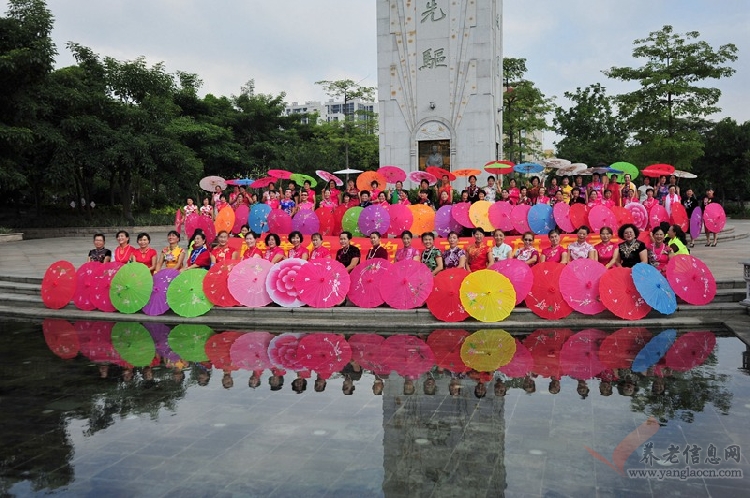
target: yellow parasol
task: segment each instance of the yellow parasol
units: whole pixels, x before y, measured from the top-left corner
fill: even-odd
[[[469,213],[469,217],[473,224],[486,232],[490,232],[495,229],[489,219],[488,214],[489,209],[492,204],[488,201],[479,200],[470,206]]]
[[[466,365],[480,372],[493,372],[500,367],[508,364],[512,359],[516,350],[516,342],[512,336],[504,330],[498,329],[484,329],[476,332],[465,338],[461,350],[460,356]]]
[[[463,281],[460,288],[460,299],[465,310],[476,319],[483,322],[496,322],[504,320],[509,316],[515,305],[516,295],[515,290],[509,279],[500,273],[488,269],[474,272],[467,276]]]

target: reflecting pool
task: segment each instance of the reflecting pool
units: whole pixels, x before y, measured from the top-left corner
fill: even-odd
[[[0,495],[121,496],[418,497],[535,496],[748,496],[750,470],[750,380],[746,345],[726,331],[621,329],[617,330],[542,329],[511,335],[498,329],[470,333],[460,330],[416,331],[411,335],[381,336],[370,330],[346,336],[321,332],[277,334],[214,330],[198,326],[47,320],[43,323],[0,322],[2,373],[0,380]]]

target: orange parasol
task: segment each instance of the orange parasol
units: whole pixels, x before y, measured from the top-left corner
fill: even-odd
[[[371,184],[375,180],[378,184],[378,189],[385,189],[387,184],[386,178],[381,174],[375,171],[365,171],[358,176],[357,180],[356,185],[359,190],[366,190],[370,191],[372,189]]]
[[[413,222],[410,231],[415,234],[421,234],[434,231],[435,225],[435,211],[429,206],[421,204],[406,206],[411,210],[413,217]]]
[[[461,169],[453,172],[454,175],[458,177],[467,177],[473,175],[480,175],[481,173],[482,172],[478,169]]]

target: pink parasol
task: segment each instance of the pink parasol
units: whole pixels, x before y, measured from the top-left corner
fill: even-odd
[[[599,287],[601,301],[608,309],[617,316],[624,319],[633,320],[644,318],[651,310],[651,308],[640,295],[634,284],[630,268],[615,267],[608,270],[601,277]]]
[[[94,321],[79,321],[74,324],[78,337],[80,348],[80,352],[90,360],[96,363],[109,363],[124,366],[129,366],[122,359],[113,346],[112,341],[112,330],[114,326],[114,322]]]
[[[112,280],[116,273],[125,264],[117,262],[102,263],[102,270],[95,276],[93,285],[91,289],[91,302],[100,310],[106,312],[113,312],[117,311],[110,298],[110,288]]]
[[[102,263],[96,262],[88,262],[80,266],[76,272],[76,289],[73,298],[74,305],[79,309],[86,311],[91,311],[97,308],[91,300],[92,292],[96,277],[104,268]]]
[[[259,179],[256,180],[249,185],[249,187],[257,189],[265,188],[272,184],[274,184],[277,180],[277,178],[270,176]]]
[[[325,377],[331,373],[341,371],[347,363],[348,364],[352,357],[352,351],[350,346],[342,335],[327,333],[313,333],[305,336],[300,339],[297,349],[297,358],[300,364],[309,370],[313,370]]]
[[[389,184],[394,184],[398,181],[402,182],[406,180],[406,173],[401,168],[394,166],[382,166],[376,171],[384,176]]]
[[[390,224],[387,233],[397,237],[412,226],[413,222],[413,213],[406,205],[398,204],[394,204],[387,207],[388,214],[390,218]],[[415,234],[416,237],[422,234]]]
[[[301,267],[308,262],[298,258],[291,258],[280,261],[272,266],[266,278],[266,289],[273,302],[283,307],[292,308],[300,307],[304,304],[299,298],[295,284],[297,276]]]
[[[414,336],[406,335],[390,335],[381,345],[381,352],[385,358],[386,365],[403,377],[411,379],[416,379],[423,373],[429,371],[435,364],[436,359],[429,345],[419,338]]]
[[[312,235],[312,234],[320,231],[321,227],[321,223],[315,211],[309,210],[300,210],[292,217],[291,228],[302,233],[304,235]]]
[[[640,351],[653,338],[652,334],[645,328],[628,327],[619,329],[612,334],[606,337],[601,343],[599,356],[601,361],[605,367],[613,370],[620,368],[625,369],[631,367],[633,361]]]
[[[666,275],[671,287],[677,295],[686,302],[693,305],[707,305],[715,298],[717,288],[716,282],[709,268],[701,260],[689,255],[676,255],[669,260],[666,269]]]
[[[660,225],[661,222],[669,222],[669,215],[666,210],[663,206],[657,204],[652,207],[649,211],[649,229],[652,229]]]
[[[687,212],[684,206],[678,202],[673,203],[671,208],[670,223],[679,226],[685,232],[689,232],[689,219],[687,215]]]
[[[80,344],[78,335],[72,324],[66,320],[56,319],[45,319],[43,323],[43,332],[46,344],[53,353],[63,359],[71,359],[76,357],[80,349]]]
[[[703,221],[707,231],[714,233],[718,233],[722,231],[726,223],[726,215],[722,206],[716,203],[711,203],[706,206],[703,212]]]
[[[681,372],[685,372],[703,364],[714,349],[716,345],[716,340],[715,335],[711,332],[705,331],[703,332],[689,332],[677,339],[669,350],[666,355],[666,366],[674,370]]]
[[[528,223],[528,214],[531,209],[531,206],[525,205],[517,205],[513,207],[511,214],[511,221],[515,230],[522,234],[531,230]]]
[[[232,362],[231,355],[231,348],[234,342],[245,334],[235,331],[226,331],[209,337],[204,346],[205,352],[214,368],[229,371],[236,370],[239,368],[236,364]]]
[[[385,338],[376,334],[366,333],[368,334],[356,334],[347,339],[352,352],[351,359],[363,368],[371,371],[377,375],[389,375],[390,369],[386,363],[386,359],[381,351],[381,346]]]
[[[634,202],[626,205],[625,208],[630,212],[632,219],[632,223],[641,231],[645,230],[648,226],[649,219],[648,212],[645,207],[639,203]]]
[[[575,231],[575,228],[570,218],[570,207],[567,203],[563,202],[556,202],[553,208],[553,215],[556,223],[560,229],[567,233],[571,233]]]
[[[696,207],[691,215],[690,220],[690,235],[693,240],[695,240],[699,238],[701,234],[703,221],[702,214],[702,210],[700,207]]]
[[[292,230],[292,220],[290,215],[282,209],[272,209],[268,215],[267,219],[270,233],[283,234],[289,234]]]
[[[292,173],[288,171],[279,169],[270,169],[267,174],[271,177],[278,179],[290,179],[292,175]]]
[[[76,270],[73,264],[69,262],[60,260],[51,264],[46,271],[41,286],[41,297],[46,307],[54,309],[60,309],[68,305],[75,295],[76,287]]]
[[[560,275],[561,291],[564,299],[574,310],[587,315],[593,315],[606,310],[599,298],[599,283],[602,275],[607,271],[605,265],[590,259],[582,258],[572,261],[566,265]]]
[[[522,342],[524,346],[528,349],[534,359],[534,363],[533,372],[540,376],[552,379],[560,379],[562,374],[560,364],[560,353],[565,343],[574,333],[568,329],[538,329],[525,338]]]
[[[525,299],[533,284],[534,279],[531,267],[522,261],[515,259],[507,259],[496,262],[488,268],[500,273],[510,280],[516,292],[516,300],[515,304],[518,305]]]
[[[228,278],[231,271],[238,262],[216,263],[209,270],[203,280],[203,290],[206,297],[212,304],[221,307],[230,307],[239,306],[240,303],[233,297],[229,291],[228,284]]]
[[[560,279],[562,272],[566,265],[560,263],[550,262],[546,262],[533,265],[532,272],[534,276],[534,281],[531,289],[525,300],[527,307],[538,316],[548,319],[557,320],[569,315],[573,310],[563,298],[560,288],[561,284]]]
[[[590,210],[588,214],[589,225],[592,231],[596,233],[603,227],[609,227],[615,232],[617,223],[614,213],[607,206],[601,205],[597,205]]]
[[[437,178],[433,175],[429,173],[422,171],[414,171],[410,173],[409,172],[408,177],[413,183],[418,184],[423,180],[427,180],[430,186],[437,184]]]
[[[185,220],[185,231],[188,238],[192,238],[196,230],[199,229],[203,230],[206,237],[206,242],[209,246],[215,238],[216,233],[213,221],[207,217],[194,213],[187,216]]]
[[[360,232],[366,236],[368,236],[373,232],[377,232],[382,235],[387,233],[388,228],[390,224],[390,218],[388,210],[382,206],[373,204],[364,208],[360,214],[358,221],[357,221]]]
[[[332,180],[334,181],[336,186],[343,186],[344,184],[343,180],[331,173],[323,170],[316,170],[316,175],[320,178],[324,180],[328,184]]]
[[[420,262],[409,260],[402,260],[389,268],[379,283],[380,294],[388,305],[397,309],[410,309],[420,307],[424,304],[433,287],[433,276],[428,267]]]
[[[253,371],[269,369],[274,366],[269,357],[268,352],[268,348],[272,338],[271,334],[267,332],[249,332],[242,335],[233,342],[230,349],[231,362],[240,369]]]
[[[232,233],[239,234],[242,226],[248,223],[249,216],[250,212],[250,209],[247,205],[243,204],[236,208],[235,213],[234,223],[232,229]]]
[[[616,220],[616,226],[610,227],[613,231],[613,233],[616,233],[620,226],[634,223],[633,217],[630,211],[624,207],[616,206],[611,208]]]
[[[515,339],[516,345],[516,349],[513,357],[509,363],[498,368],[498,371],[511,378],[519,378],[527,376],[533,371],[534,359],[527,347],[522,344],[516,337]]]
[[[452,216],[452,211],[453,205],[444,205],[438,209],[435,215],[435,230],[439,237],[447,237],[450,232],[453,231],[460,233],[463,228]]]
[[[491,224],[497,229],[507,232],[513,230],[513,224],[511,219],[511,215],[513,207],[509,202],[503,201],[497,201],[488,209],[488,216]]]
[[[587,329],[579,332],[570,337],[563,346],[560,353],[560,363],[563,373],[574,379],[581,380],[591,379],[601,373],[606,368],[599,359],[599,349],[602,342],[607,336],[606,332],[596,329]]]
[[[148,303],[141,309],[145,314],[151,316],[163,315],[169,308],[167,301],[166,295],[169,284],[181,273],[176,269],[163,269],[153,275],[153,284],[152,293]]]
[[[438,273],[433,280],[433,288],[426,301],[428,309],[438,320],[446,322],[457,322],[465,320],[469,315],[464,308],[460,298],[460,287],[463,280],[469,273],[465,268],[449,268]]]
[[[451,214],[452,218],[463,227],[470,228],[474,228],[475,226],[473,222],[471,221],[469,213],[471,207],[471,203],[467,202],[460,202],[452,205]]]
[[[241,304],[248,307],[262,307],[270,304],[272,300],[266,289],[266,279],[273,264],[265,259],[255,258],[251,258],[242,261],[233,268],[228,279],[228,288],[233,297]]]
[[[383,304],[384,300],[381,296],[379,289],[380,282],[385,276],[391,264],[388,260],[377,258],[361,262],[353,269],[350,275],[351,284],[347,296],[356,306],[363,308],[374,308]]]
[[[350,287],[350,277],[344,265],[333,259],[317,259],[301,267],[295,280],[299,299],[309,306],[316,308],[330,308],[343,302]]]
[[[307,370],[299,361],[297,357],[297,351],[300,339],[305,335],[300,333],[283,333],[283,334],[273,337],[270,342],[268,349],[268,356],[275,367],[294,371],[298,372],[303,371]]]

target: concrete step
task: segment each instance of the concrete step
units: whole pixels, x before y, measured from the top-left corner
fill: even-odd
[[[13,282],[0,280],[0,293],[13,293],[21,295],[39,295],[41,290],[41,285],[34,283]]]
[[[38,277],[31,277],[8,275],[0,275],[0,281],[11,282],[25,283],[41,285],[43,279]]]
[[[723,302],[731,302],[736,303],[745,299],[746,297],[746,292],[744,288],[739,289],[737,288],[731,288],[727,289],[717,289],[717,293],[713,301],[714,303]]]

